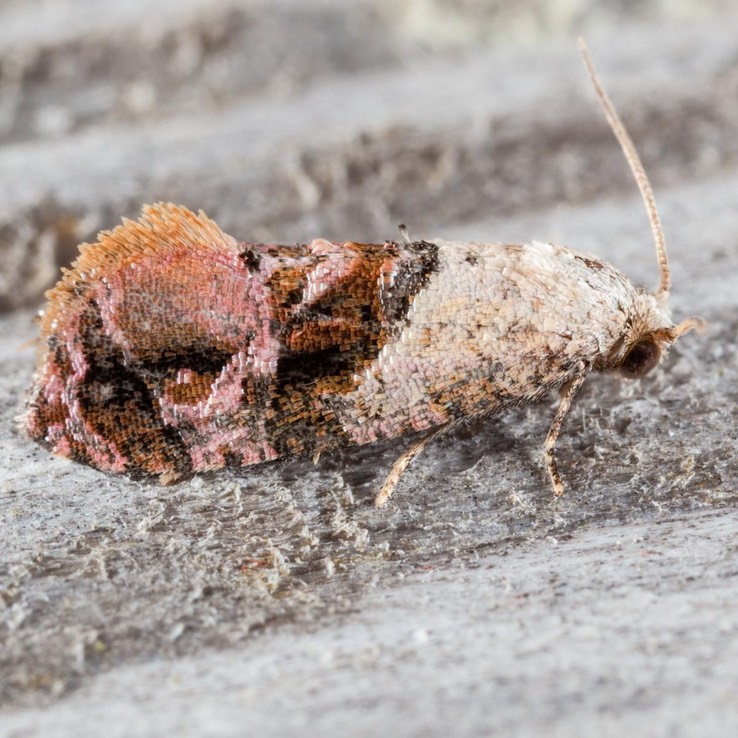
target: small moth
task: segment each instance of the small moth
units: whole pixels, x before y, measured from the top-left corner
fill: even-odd
[[[579,41],[583,59],[608,122],[622,148],[644,200],[652,228],[661,277],[654,293],[635,288],[621,272],[602,260],[550,243],[516,244],[411,240],[402,226],[403,241],[379,244],[333,243],[320,239],[293,246],[238,242],[205,216],[168,203],[144,207],[140,219],[100,233],[96,244],[82,244],[78,258],[48,294],[48,304],[41,314],[42,345],[24,423],[31,437],[54,452],[105,471],[170,483],[197,473],[231,466],[240,467],[282,458],[314,456],[342,447],[425,432],[395,463],[375,502],[384,505],[408,464],[433,439],[462,421],[494,415],[509,407],[538,400],[557,388],[561,399],[544,444],[546,469],[555,495],[564,493],[554,454],[556,440],[575,394],[591,371],[616,371],[635,379],[651,372],[678,338],[702,323],[694,317],[675,325],[669,315],[670,274],[663,232],[648,179],[632,142],[596,75],[584,43]]]

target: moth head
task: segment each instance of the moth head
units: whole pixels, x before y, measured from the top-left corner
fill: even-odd
[[[706,324],[699,318],[690,318],[676,325],[673,324],[659,294],[641,292],[634,299],[633,312],[629,317],[627,331],[610,354],[609,366],[617,371],[624,377],[631,379],[639,379],[651,372],[667,354],[670,347],[683,335],[693,329],[702,330]]]
[[[631,346],[626,353],[619,367],[619,371],[625,378],[636,379],[643,377],[658,365],[661,360],[663,352],[659,343],[651,338],[646,338],[638,341]]]

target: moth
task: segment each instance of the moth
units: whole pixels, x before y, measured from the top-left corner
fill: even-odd
[[[423,434],[395,463],[375,500],[378,507],[386,503],[407,465],[433,439],[463,421],[494,415],[510,407],[536,401],[557,389],[561,398],[544,443],[545,465],[555,495],[564,493],[554,454],[557,437],[575,395],[590,373],[616,371],[628,378],[641,378],[655,368],[675,341],[702,322],[694,317],[674,325],[668,307],[671,280],[663,231],[649,182],[634,146],[596,74],[584,43],[579,41],[583,60],[602,108],[636,180],[650,220],[661,277],[654,293],[633,286],[621,272],[598,258],[550,243],[518,244],[411,240],[402,226],[403,240],[374,244],[317,240],[290,246],[235,241],[202,213],[165,203],[144,207],[141,217],[99,234],[97,243],[81,245],[78,258],[47,294],[48,304],[40,316],[42,344],[24,421],[30,437],[54,452],[105,471],[171,483],[197,473],[288,458],[315,456],[338,448],[418,433]]]

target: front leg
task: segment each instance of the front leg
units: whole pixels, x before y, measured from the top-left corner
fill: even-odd
[[[580,366],[580,373],[561,387],[560,392],[560,402],[544,443],[544,451],[546,467],[553,489],[554,495],[558,497],[563,495],[564,489],[555,459],[555,446],[563,421],[569,410],[574,397],[584,381],[590,368],[583,363]]]

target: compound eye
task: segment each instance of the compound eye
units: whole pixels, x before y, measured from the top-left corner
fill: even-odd
[[[643,377],[647,374],[659,363],[661,356],[661,349],[657,344],[650,340],[645,340],[637,342],[633,345],[625,357],[619,369],[621,374],[626,377],[634,379]]]

